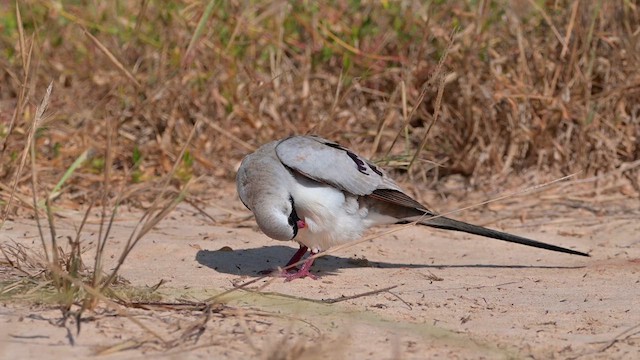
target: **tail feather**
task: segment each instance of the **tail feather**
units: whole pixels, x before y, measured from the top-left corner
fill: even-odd
[[[423,225],[441,229],[458,231],[481,236],[524,245],[559,252],[582,256],[590,256],[589,254],[574,250],[565,248],[559,246],[553,245],[495,230],[455,220],[445,217],[438,217],[436,218],[420,220],[419,223]]]

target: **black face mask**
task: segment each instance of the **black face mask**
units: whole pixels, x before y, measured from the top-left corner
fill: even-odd
[[[293,230],[293,234],[294,234],[292,238],[293,239],[297,236],[298,230],[298,228],[297,223],[300,219],[297,214],[295,208],[294,200],[293,199],[291,195],[289,199],[290,200],[292,207],[292,211],[289,217],[288,218],[288,222],[290,226],[291,226]]]

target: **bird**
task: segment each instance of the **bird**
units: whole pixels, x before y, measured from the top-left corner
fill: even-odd
[[[254,152],[244,157],[238,169],[236,177],[237,192],[242,203],[253,213],[258,226],[265,235],[276,240],[298,242],[300,247],[284,268],[299,262],[308,250],[314,255],[337,245],[361,238],[365,230],[373,226],[416,222],[430,227],[457,231],[553,251],[582,256],[591,256],[586,253],[467,223],[438,215],[404,192],[386,172],[372,162],[335,142],[313,135],[300,135],[272,141],[261,146]],[[310,272],[315,256],[309,256],[296,273],[284,270],[280,273],[289,281],[305,277],[318,278]]]

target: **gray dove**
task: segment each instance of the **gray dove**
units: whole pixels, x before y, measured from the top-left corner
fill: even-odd
[[[265,144],[244,158],[237,173],[237,191],[242,202],[255,216],[257,224],[264,234],[274,239],[283,241],[294,240],[301,246],[286,266],[297,263],[309,249],[313,255],[334,246],[360,238],[366,229],[376,225],[409,223],[416,221],[420,224],[436,228],[459,231],[491,238],[574,255],[589,256],[585,253],[478,226],[444,217],[432,217],[437,215],[409,196],[381,169],[366,159],[338,144],[316,136],[294,136]],[[287,280],[306,277],[317,278],[309,272],[314,259],[310,257],[296,273],[282,272]]]

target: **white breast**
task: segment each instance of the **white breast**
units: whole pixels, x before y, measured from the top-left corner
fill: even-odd
[[[357,196],[349,195],[331,186],[319,183],[302,176],[296,175],[296,187],[292,192],[298,217],[306,223],[306,227],[298,230],[295,240],[312,249],[320,251],[325,250],[332,246],[340,244],[359,238],[368,225],[364,220],[367,216],[367,209],[360,207]]]

